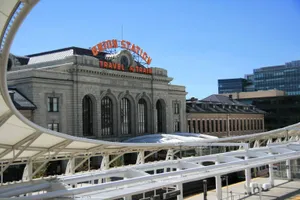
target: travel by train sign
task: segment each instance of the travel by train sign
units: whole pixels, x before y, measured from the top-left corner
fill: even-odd
[[[150,56],[141,48],[139,46],[132,43],[128,41],[124,40],[119,41],[119,40],[114,39],[112,40],[107,40],[99,43],[91,48],[92,52],[94,56],[98,55],[99,52],[102,52],[108,49],[116,48],[120,48],[128,50],[138,55],[149,65],[150,65],[152,60]]]

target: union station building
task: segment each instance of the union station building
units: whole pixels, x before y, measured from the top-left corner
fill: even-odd
[[[95,138],[112,141],[122,141],[135,136],[154,133],[163,133],[186,132],[186,94],[185,87],[170,84],[173,79],[168,76],[167,70],[155,67],[148,67],[152,60],[141,48],[126,41],[113,41],[109,42],[103,42],[90,49],[72,47],[34,54],[21,57],[10,55],[8,63],[8,85],[15,88],[37,106],[32,115],[32,121],[43,127],[68,134],[82,137]],[[107,49],[117,48],[117,44],[123,49],[114,52]]]

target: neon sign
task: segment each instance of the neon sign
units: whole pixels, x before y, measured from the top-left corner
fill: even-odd
[[[122,48],[130,51],[138,55],[149,65],[151,64],[152,58],[141,48],[139,46],[132,43],[128,41],[124,40],[119,41],[115,39],[111,40],[107,40],[99,43],[91,48],[92,52],[94,56],[98,55],[99,52],[102,52],[108,49],[117,48]]]

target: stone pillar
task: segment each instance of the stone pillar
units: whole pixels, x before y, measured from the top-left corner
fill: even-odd
[[[273,164],[269,164],[269,182],[272,188],[273,186],[274,188],[274,179],[273,168]]]

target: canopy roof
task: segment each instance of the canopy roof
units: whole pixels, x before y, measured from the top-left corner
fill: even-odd
[[[10,47],[16,32],[23,20],[38,1],[34,0],[23,1],[17,0],[0,0],[0,31],[1,35],[0,40],[1,44],[0,69],[0,162],[8,162],[9,165],[16,161],[37,160],[48,160],[54,158],[63,158],[91,154],[116,154],[124,152],[145,151],[151,151],[155,150],[179,148],[179,146],[191,146],[191,143],[195,143],[196,146],[202,143],[212,142],[233,141],[239,141],[263,138],[276,137],[284,137],[287,135],[299,135],[300,123],[280,129],[268,132],[236,137],[217,139],[211,139],[194,141],[190,142],[182,140],[182,136],[177,136],[176,140],[171,140],[174,142],[162,143],[122,143],[102,141],[76,137],[52,131],[39,126],[28,120],[18,112],[10,98],[7,88],[6,75],[6,68]]]

